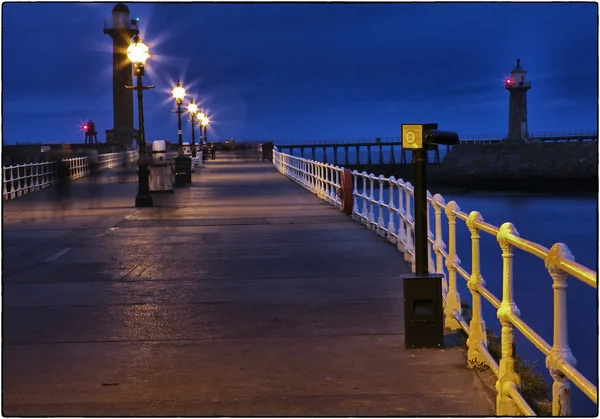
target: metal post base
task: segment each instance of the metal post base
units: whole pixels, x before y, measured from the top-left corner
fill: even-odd
[[[135,207],[153,207],[153,199],[151,195],[137,195],[135,199]]]
[[[414,274],[402,275],[404,290],[404,303],[405,345],[406,349],[421,348],[443,348],[444,327],[443,318],[443,309],[442,286],[443,275],[435,273],[422,275]]]

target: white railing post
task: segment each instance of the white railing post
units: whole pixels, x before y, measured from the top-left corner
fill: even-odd
[[[363,187],[361,196],[362,204],[362,213],[361,222],[364,224],[368,225],[369,216],[368,207],[366,199],[366,194],[367,188],[366,183],[368,175],[364,170],[361,175],[363,182]]]
[[[383,209],[385,204],[383,196],[383,191],[384,183],[383,179],[385,178],[382,174],[377,178],[379,183],[379,189],[378,212],[378,216],[377,225],[376,229],[377,235],[384,237],[386,233],[385,232],[385,223],[383,215]]]
[[[496,386],[497,395],[496,400],[496,416],[515,416],[520,415],[520,410],[515,402],[510,396],[510,388],[514,385],[519,391],[521,386],[520,377],[515,370],[515,334],[514,327],[511,322],[511,317],[518,317],[520,313],[513,298],[513,276],[512,272],[513,248],[508,239],[511,235],[518,236],[518,232],[512,223],[503,223],[497,234],[497,239],[502,250],[503,265],[502,276],[502,301],[496,314],[501,324],[501,355]]]
[[[559,369],[559,363],[564,362],[576,366],[576,361],[568,344],[567,309],[567,284],[568,274],[560,268],[560,260],[574,260],[573,256],[567,246],[562,243],[556,243],[550,250],[545,260],[545,265],[553,279],[554,299],[554,318],[553,345],[550,352],[546,358],[546,365],[554,381],[552,387],[552,416],[571,416],[571,394],[569,381]]]
[[[367,176],[369,176],[370,189],[369,202],[369,208],[367,226],[369,230],[374,230],[375,228],[374,224],[375,220],[373,206],[374,206],[373,202],[374,198],[374,186],[375,174],[371,173]]]
[[[387,227],[388,231],[387,238],[390,243],[397,243],[395,236],[391,233],[396,233],[396,229],[394,221],[394,215],[397,210],[394,204],[394,191],[396,183],[396,180],[394,176],[392,176],[388,179],[389,187],[389,195],[388,214],[389,218]]]
[[[473,368],[480,363],[485,363],[486,359],[480,352],[478,348],[478,343],[481,342],[487,348],[488,343],[486,331],[486,326],[482,315],[481,300],[481,296],[478,290],[477,286],[486,286],[480,271],[480,234],[474,223],[484,221],[478,211],[471,211],[466,222],[468,228],[471,234],[472,255],[471,272],[467,285],[471,293],[472,299],[472,311],[471,320],[469,326],[470,331],[467,341],[468,352],[467,354],[469,367]]]
[[[322,179],[323,179],[323,174],[322,165],[319,161],[317,164],[317,170],[318,190],[318,195],[321,199],[323,195],[323,191],[324,187]]]
[[[357,190],[358,182],[358,177],[359,175],[356,169],[355,171],[352,171],[353,181],[354,190],[353,191],[353,210],[352,217],[355,221],[359,221],[360,219],[360,215],[358,205],[357,203],[358,199],[358,188]]]
[[[433,195],[432,201],[434,209],[435,223],[435,239],[433,247],[436,257],[436,265],[435,272],[439,274],[444,274],[442,283],[443,293],[447,297],[448,288],[448,284],[446,275],[444,273],[444,261],[442,251],[445,251],[446,247],[442,235],[442,209],[441,205],[445,205],[445,202],[443,198],[440,194]]]
[[[407,261],[408,254],[406,252],[406,212],[403,202],[404,200],[404,182],[401,178],[396,182],[398,186],[398,208],[399,222],[397,234],[398,238],[397,243],[397,249],[404,254],[404,260]]]
[[[448,256],[446,260],[446,266],[448,270],[448,286],[447,303],[445,309],[445,327],[454,330],[460,329],[460,325],[454,316],[454,311],[462,313],[459,293],[457,292],[456,270],[456,266],[460,264],[460,260],[456,252],[456,216],[455,211],[460,211],[458,204],[454,201],[450,201],[447,205],[445,210],[449,225],[448,234],[449,249],[448,250]]]
[[[411,224],[414,223],[414,218],[411,213],[411,205],[412,191],[413,187],[409,182],[404,185],[405,199],[405,214],[406,212],[405,221],[405,261],[411,262],[411,269],[414,274],[415,270],[415,260],[413,236],[414,232],[413,228]]]
[[[8,184],[7,177],[7,167],[3,167],[3,199],[6,200],[8,199],[8,193],[7,182]]]
[[[335,186],[333,191],[333,195],[332,195],[335,202],[337,208],[341,208],[342,202],[341,198],[338,196],[337,192],[341,185],[340,178],[340,174],[345,170],[342,166],[340,170],[334,169],[333,169],[335,173]]]

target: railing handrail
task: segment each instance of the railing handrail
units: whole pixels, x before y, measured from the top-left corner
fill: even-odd
[[[3,166],[2,170],[3,186],[3,200],[13,199],[32,192],[51,186],[57,182],[56,171],[56,165],[57,161],[46,161],[48,162],[31,163]],[[89,166],[88,157],[75,157],[64,159],[69,169],[69,179],[76,179],[88,175],[90,171]],[[106,169],[115,167],[119,162],[123,153],[107,153],[98,155],[98,169]],[[126,151],[127,155],[130,161],[138,155],[138,151]]]
[[[597,404],[597,388],[575,368],[575,360],[567,343],[566,304],[566,283],[569,275],[597,289],[597,272],[575,262],[567,246],[557,242],[550,249],[521,237],[510,222],[498,227],[485,222],[478,211],[462,212],[455,201],[445,202],[440,194],[433,195],[427,190],[427,206],[429,270],[444,275],[443,294],[446,327],[464,330],[469,337],[467,341],[469,366],[483,361],[498,378],[497,415],[535,414],[519,393],[520,383],[514,367],[514,327],[546,357],[546,365],[556,383],[552,386],[553,416],[570,414],[570,396],[568,380],[573,383]],[[388,178],[354,170],[352,174],[354,181],[352,217],[396,245],[415,271],[414,228],[414,217],[411,213],[411,201],[414,197],[413,185],[400,179]],[[515,248],[535,256],[543,261],[553,281],[554,295],[554,345],[549,344],[519,317],[520,313],[513,297],[512,257]],[[342,202],[337,193],[344,168],[279,152],[276,146],[273,151],[273,164],[282,173],[336,207],[341,208]],[[480,270],[479,255],[480,231],[495,237],[502,250],[503,267],[502,276],[502,299],[498,299],[487,289]],[[486,330],[481,309],[481,296],[497,309],[502,329],[501,337],[502,355],[499,366],[488,352]],[[456,248],[455,229],[456,219],[464,221],[471,233],[472,249],[471,273],[461,267]],[[469,325],[463,317],[456,281],[457,274],[465,279],[472,296],[472,312]],[[448,219],[448,249],[442,237],[442,210]],[[431,229],[430,205],[434,209],[435,233]],[[384,202],[384,185],[389,187],[389,203]],[[374,197],[375,182],[378,182],[379,200]],[[389,219],[386,227],[383,215],[384,210],[389,212]],[[398,208],[394,203],[394,192],[398,191]],[[398,216],[399,226],[395,226],[393,214]],[[379,215],[375,219],[375,207]],[[357,186],[362,183],[361,193]]]

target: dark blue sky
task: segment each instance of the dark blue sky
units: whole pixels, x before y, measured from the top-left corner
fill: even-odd
[[[455,130],[462,134],[507,133],[508,94],[502,83],[519,57],[532,85],[528,98],[530,131],[596,129],[598,113],[598,9],[596,3],[348,3],[344,4],[128,3],[132,18],[139,17],[142,40],[152,47],[144,83],[158,86],[144,95],[147,140],[168,138],[176,141],[177,127],[170,91],[177,79],[207,108],[213,120],[208,139],[324,139],[398,136],[401,123],[439,122],[441,129]],[[84,142],[79,123],[93,118],[101,141],[105,141],[104,130],[112,128],[111,39],[103,33],[103,23],[116,3],[2,3],[3,141],[7,144],[18,142]],[[190,123],[185,123],[184,140],[190,140]]]

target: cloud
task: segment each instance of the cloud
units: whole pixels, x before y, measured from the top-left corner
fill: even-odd
[[[550,108],[565,107],[574,107],[579,106],[579,105],[578,101],[570,99],[562,98],[559,99],[551,100],[544,103],[545,106]]]

